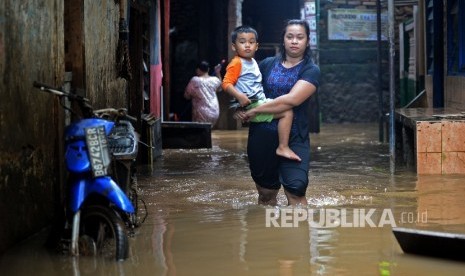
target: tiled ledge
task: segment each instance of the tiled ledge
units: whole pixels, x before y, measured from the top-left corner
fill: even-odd
[[[465,113],[461,117],[463,111],[447,108],[436,109],[430,108],[409,108],[396,110],[396,122],[404,128],[410,128],[413,132],[413,137],[402,137],[396,140],[404,141],[412,139],[413,144],[413,148],[404,147],[401,149],[406,151],[411,150],[414,158],[414,166],[418,174],[465,174]],[[397,133],[396,136],[404,136],[408,135],[409,131],[402,130],[401,133]]]

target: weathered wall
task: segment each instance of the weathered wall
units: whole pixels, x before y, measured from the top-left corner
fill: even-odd
[[[377,41],[348,41],[328,40],[327,19],[327,10],[333,8],[355,8],[359,9],[368,8],[362,5],[362,1],[343,1],[322,2],[320,14],[319,33],[319,63],[321,71],[321,85],[319,90],[320,108],[323,122],[330,123],[345,123],[376,122],[379,118],[379,103]],[[387,42],[382,42],[382,86],[384,103],[383,107],[386,111],[389,104],[388,96],[389,86],[389,68]]]
[[[432,107],[433,105],[433,90],[432,75],[426,75],[425,78],[425,88],[427,96],[427,99],[428,107]]]
[[[54,215],[54,209],[63,195],[62,182],[63,177],[62,164],[63,157],[62,130],[64,124],[63,113],[57,99],[32,87],[35,80],[59,87],[64,83],[65,71],[69,71],[83,80],[78,88],[87,89],[86,95],[97,108],[112,106],[117,107],[126,107],[126,81],[117,77],[116,66],[116,50],[118,42],[119,1],[103,0],[64,1],[56,0],[2,0],[0,6],[0,197],[0,254],[15,243],[36,232],[50,223]],[[65,12],[78,11],[72,20],[64,16]],[[71,53],[70,49],[83,49]]]
[[[445,107],[450,107],[455,108],[461,110],[465,110],[465,77],[461,76],[446,76],[445,79],[444,89],[445,93],[444,98],[444,103]]]
[[[127,106],[126,91],[126,79],[118,78],[115,64],[118,41],[119,25],[119,9],[114,0],[86,0],[84,3],[84,35],[85,39],[84,43],[85,55],[85,81],[87,96],[94,104],[96,108],[115,107],[123,107]]]
[[[0,253],[15,242],[35,232],[42,227],[48,224],[53,214],[54,185],[58,180],[60,174],[56,174],[58,150],[57,139],[57,123],[60,117],[57,103],[50,95],[42,93],[32,87],[33,80],[38,80],[55,85],[62,84],[64,72],[63,56],[64,52],[63,35],[63,1],[55,0],[32,1],[28,0],[4,0],[0,6],[0,77],[0,157],[0,232]]]

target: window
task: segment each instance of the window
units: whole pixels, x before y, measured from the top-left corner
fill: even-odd
[[[447,69],[448,75],[465,75],[465,0],[449,0],[447,4]]]

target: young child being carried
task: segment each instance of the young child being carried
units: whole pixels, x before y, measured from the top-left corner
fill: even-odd
[[[225,75],[223,79],[222,86],[223,90],[236,99],[230,107],[245,107],[248,109],[253,108],[273,99],[266,99],[261,81],[262,81],[262,76],[254,56],[258,48],[258,35],[255,29],[248,26],[239,26],[231,33],[232,49],[237,54],[227,66]],[[270,122],[274,119],[279,119],[278,126],[279,145],[275,152],[278,155],[292,160],[301,161],[300,157],[291,150],[288,144],[293,118],[293,111],[289,110],[281,113],[273,114],[261,113],[254,117],[250,122]]]

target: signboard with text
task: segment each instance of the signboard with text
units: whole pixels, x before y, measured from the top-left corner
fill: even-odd
[[[375,10],[338,9],[330,9],[328,12],[328,40],[377,40],[377,14]],[[381,40],[387,40],[387,25],[388,21],[387,12],[381,12]]]

